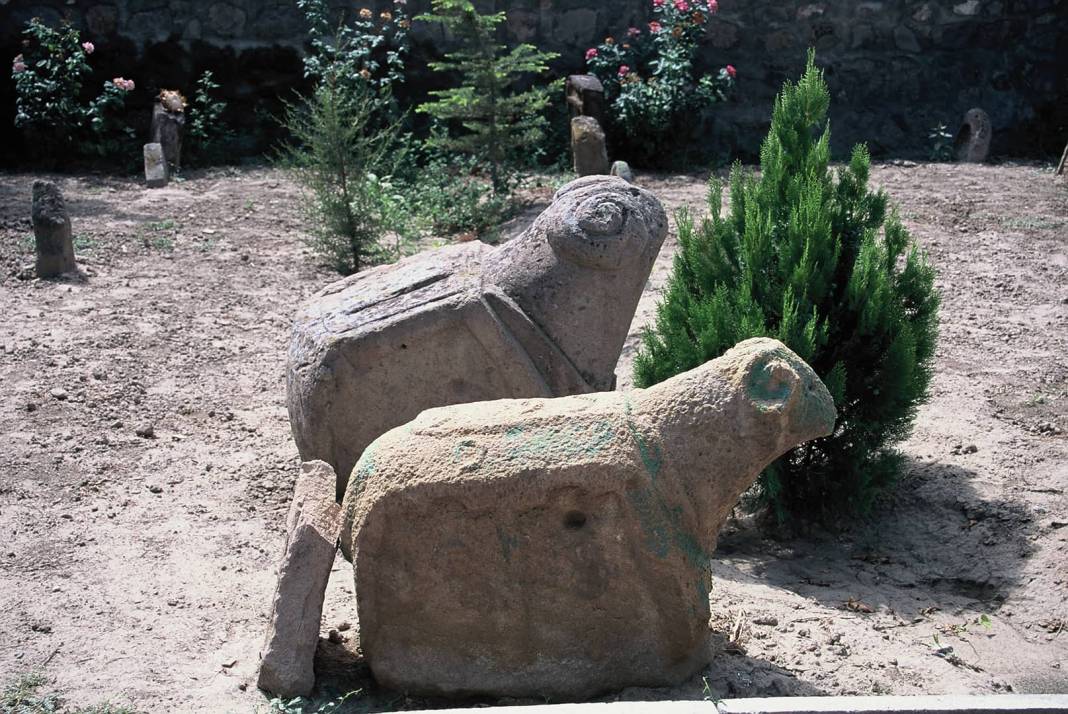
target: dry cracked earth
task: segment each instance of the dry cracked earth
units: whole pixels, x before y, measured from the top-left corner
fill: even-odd
[[[32,670],[44,671],[71,701],[118,701],[144,711],[267,711],[267,698],[254,687],[257,661],[284,535],[281,530],[298,462],[285,411],[283,371],[290,319],[297,304],[333,278],[305,248],[296,204],[297,188],[273,169],[228,169],[200,173],[152,192],[135,181],[108,177],[56,177],[67,197],[85,281],[37,281],[23,269],[33,259],[29,211],[32,175],[0,174],[0,682]],[[872,180],[888,190],[938,271],[943,307],[934,391],[904,449],[909,464],[899,488],[868,518],[829,529],[775,534],[744,518],[730,524],[713,561],[712,664],[677,689],[609,692],[603,700],[795,695],[1031,692],[1068,692],[1068,263],[1068,184],[1037,165],[966,166],[900,163],[876,165]],[[362,688],[349,704],[366,711],[445,705],[378,689],[360,659],[351,573],[339,558],[331,579],[317,664],[324,694]],[[652,317],[676,244],[670,237],[654,269],[619,367],[620,386],[626,389],[638,332]],[[670,208],[703,206],[704,176],[639,176]],[[549,197],[544,190],[531,193],[531,213]]]

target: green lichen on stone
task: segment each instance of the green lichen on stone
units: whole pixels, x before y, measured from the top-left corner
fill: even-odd
[[[364,451],[352,472],[350,481],[349,488],[353,493],[356,500],[361,496],[365,486],[366,480],[375,472],[375,455],[377,440],[369,445]]]
[[[642,463],[652,479],[655,483],[663,461],[663,457],[658,445],[654,444],[652,446],[636,427],[631,418],[631,404],[628,399],[624,403],[627,428],[636,444]]]
[[[631,419],[631,405],[625,401],[626,424],[638,451],[639,456],[650,478],[649,486],[628,490],[627,496],[638,517],[640,526],[645,536],[645,546],[659,558],[666,558],[673,549],[680,553],[690,566],[696,570],[707,568],[708,557],[697,539],[681,526],[682,507],[669,507],[660,493],[657,479],[663,464],[663,456],[659,446],[644,436]]]
[[[790,396],[791,386],[788,382],[776,379],[766,360],[765,364],[751,370],[747,384],[747,396],[754,402],[758,409],[765,410],[769,403],[776,404],[784,402]]]
[[[593,424],[578,423],[568,428],[549,427],[527,431],[519,427],[514,427],[506,432],[505,437],[509,442],[513,442],[504,455],[505,460],[525,462],[549,457],[564,460],[579,457],[592,457],[598,455],[611,443],[615,436],[615,431],[609,420],[601,420]]]

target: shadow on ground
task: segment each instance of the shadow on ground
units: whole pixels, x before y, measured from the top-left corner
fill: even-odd
[[[711,662],[703,671],[680,686],[669,688],[651,688],[635,687],[605,694],[592,700],[596,702],[631,701],[691,700],[697,701],[742,696],[817,696],[825,694],[822,690],[798,679],[794,674],[772,663],[728,649],[723,635],[713,633],[710,643],[712,654]],[[370,668],[351,642],[337,644],[320,639],[315,663],[317,688],[308,711],[316,711],[318,706],[354,691],[336,712],[367,712],[558,703],[547,700],[480,697],[457,699],[410,697],[402,693],[382,688],[375,683]]]
[[[994,611],[1021,582],[1025,563],[1034,551],[1032,535],[1037,532],[1032,513],[1022,505],[1010,501],[985,499],[974,487],[975,473],[955,465],[911,460],[893,496],[880,506],[870,519],[846,524],[839,534],[823,530],[784,540],[773,540],[756,525],[739,526],[722,535],[716,555],[715,576],[730,579],[758,580],[792,591],[832,608],[840,608],[848,597],[855,598],[874,608],[888,608],[904,618],[914,617],[923,609],[933,607],[946,611],[968,608]]]

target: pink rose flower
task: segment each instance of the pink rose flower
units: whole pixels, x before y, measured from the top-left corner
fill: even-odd
[[[95,51],[95,47],[93,43],[88,41],[81,44],[84,51],[87,55],[91,54]]]
[[[655,21],[651,21],[648,25],[650,32],[655,34],[661,32],[663,26],[659,22]]]
[[[129,80],[121,77],[117,77],[112,80],[112,84],[122,91],[131,91],[135,88],[135,84],[133,80]]]
[[[594,58],[598,56],[598,51],[594,48],[589,48],[585,54],[585,58],[587,62]]]
[[[732,65],[728,64],[725,68],[726,73],[733,79],[736,75],[736,68]]]
[[[653,4],[654,8],[662,8],[664,5],[664,0],[653,0]]]
[[[641,34],[641,30],[636,27],[630,27],[627,31],[628,36],[633,37],[637,36]]]
[[[17,74],[22,72],[26,70],[27,66],[24,61],[22,53],[13,58],[12,72]]]
[[[630,72],[629,66],[625,65],[621,65],[618,70],[618,76],[621,78],[626,77]]]
[[[687,12],[691,9],[689,3],[685,0],[674,0],[674,8],[680,12]]]
[[[715,14],[718,10],[718,0],[708,0],[708,10],[710,14]]]

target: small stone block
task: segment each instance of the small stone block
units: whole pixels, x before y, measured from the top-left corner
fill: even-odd
[[[576,116],[571,121],[571,138],[574,157],[574,170],[580,177],[594,175],[608,175],[610,168],[607,151],[605,134],[599,122],[591,116]]]
[[[167,165],[161,143],[149,143],[144,145],[144,165],[146,185],[150,188],[159,188],[167,185],[169,176]]]
[[[633,173],[627,162],[620,160],[613,162],[611,169],[611,175],[616,176],[623,179],[629,183],[633,183],[634,181]]]

